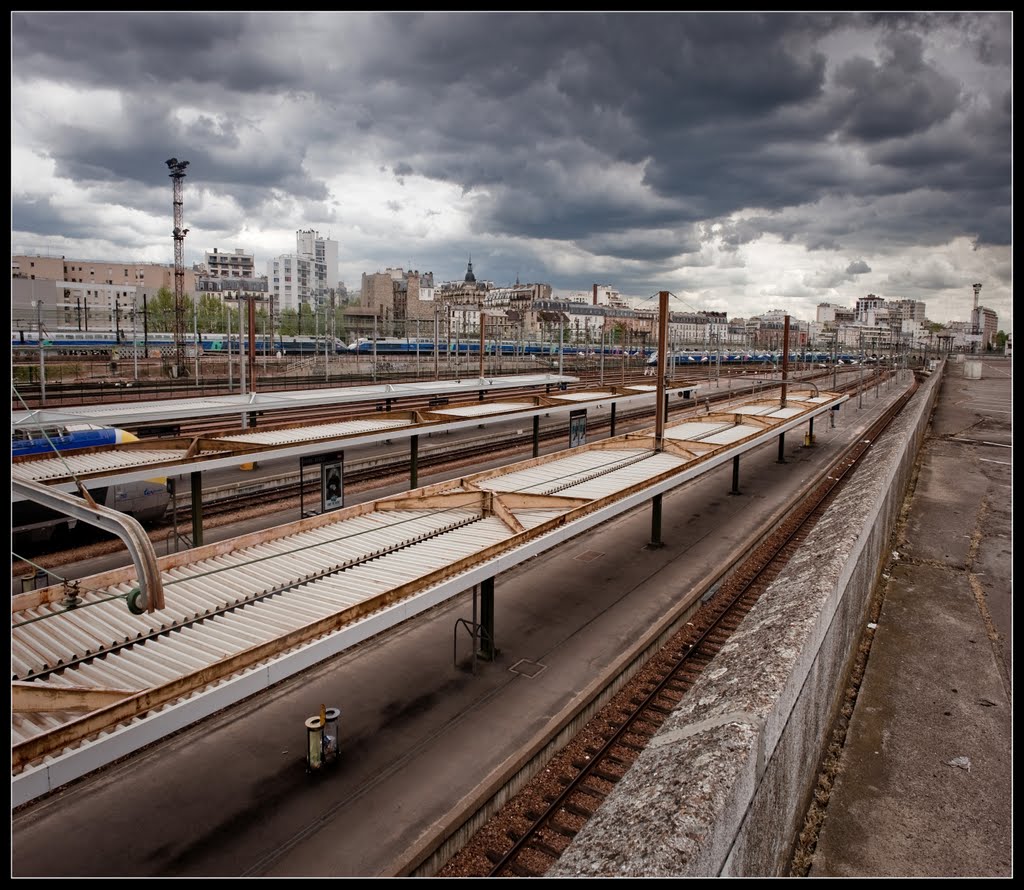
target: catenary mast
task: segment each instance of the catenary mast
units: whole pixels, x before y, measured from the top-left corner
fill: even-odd
[[[974,295],[972,316],[971,320],[972,328],[972,342],[971,349],[972,353],[978,351],[980,340],[981,329],[978,303],[979,293],[982,287],[982,283],[973,283],[973,289]]]

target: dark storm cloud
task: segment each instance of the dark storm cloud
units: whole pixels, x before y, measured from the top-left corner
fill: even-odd
[[[923,61],[923,41],[917,35],[891,34],[884,38],[885,52],[880,64],[861,58],[846,63],[837,70],[835,81],[840,90],[849,92],[847,116],[840,133],[852,139],[869,142],[906,137],[925,131],[950,117],[959,104],[960,96],[958,84],[950,77],[944,76]]]
[[[947,206],[929,221],[930,239],[944,240],[968,228],[974,236],[999,243],[979,211],[964,210],[971,177],[986,176],[1001,184],[1002,202],[1008,201],[1008,150],[994,165],[979,163],[1008,145],[1010,128],[998,109],[977,109],[970,142],[942,129],[966,100],[956,80],[925,58],[921,36],[910,31],[946,18],[882,16],[875,57],[858,56],[840,66],[831,84],[826,77],[824,54],[813,41],[851,17],[809,14],[717,15],[499,15],[396,16],[390,22],[403,38],[403,52],[366,60],[364,73],[372,75],[371,102],[398,116],[429,106],[431,117],[416,128],[418,146],[402,170],[493,192],[498,198],[481,211],[481,224],[509,235],[533,237],[555,230],[577,242],[608,229],[629,229],[645,219],[655,226],[679,226],[753,207],[769,209],[811,204],[836,190],[855,195],[904,194],[929,185],[935,175],[954,191]],[[575,165],[646,161],[644,185],[672,206],[581,188],[565,172]],[[870,171],[849,168],[838,149],[844,142],[865,152]],[[999,56],[985,35],[986,55]]]
[[[205,188],[228,190],[241,207],[254,213],[262,207],[272,189],[299,197],[321,200],[327,197],[326,187],[302,169],[303,155],[299,146],[267,140],[247,142],[238,132],[237,121],[225,116],[215,120],[205,115],[184,126],[174,118],[175,107],[160,96],[128,96],[123,99],[125,117],[131,123],[112,134],[104,129],[88,128],[82,124],[53,121],[47,129],[47,151],[59,176],[90,185],[115,184],[122,192],[122,199],[142,209],[152,209],[145,201],[146,191],[136,187],[165,188],[170,172],[164,161],[172,156],[189,161],[185,183],[201,182]],[[199,174],[190,181],[189,174]]]
[[[428,148],[412,163],[419,173],[472,187],[497,187],[510,197],[526,190],[560,207],[554,220],[532,213],[525,219],[520,201],[495,201],[488,222],[533,235],[537,226],[569,226],[571,238],[604,224],[597,212],[601,206],[626,225],[651,210],[634,203],[622,207],[606,194],[581,192],[559,173],[579,163],[648,162],[645,181],[654,194],[687,199],[674,210],[676,224],[727,213],[738,206],[783,204],[803,196],[793,183],[737,169],[732,161],[751,152],[750,131],[789,105],[818,96],[822,86],[824,60],[822,54],[786,52],[785,45],[800,45],[800,30],[815,34],[829,18],[777,16],[673,15],[492,16],[410,17],[410,51],[384,68],[371,65],[368,71],[384,83],[394,80],[416,89],[429,82],[441,93],[432,107],[434,119],[420,136]],[[437,54],[429,35],[443,26],[447,36]],[[374,103],[388,101],[374,90]]]
[[[725,248],[733,251],[742,245],[757,241],[765,232],[763,223],[759,220],[749,219],[738,223],[730,223],[723,225],[719,233],[720,240]]]
[[[876,247],[927,247],[963,237],[978,245],[1007,245],[1011,236],[1012,20],[1010,14],[870,13],[17,13],[12,14],[12,94],[29,102],[49,85],[117,94],[123,116],[53,115],[36,130],[23,123],[26,146],[55,165],[56,173],[138,213],[167,214],[167,157],[188,158],[189,222],[207,221],[228,233],[233,212],[259,227],[288,228],[284,210],[306,213],[301,227],[352,217],[349,195],[332,193],[333,177],[360,164],[411,190],[424,177],[460,190],[472,233],[493,246],[494,280],[511,281],[544,252],[534,242],[607,268],[649,266],[649,277],[694,262],[711,243],[740,265],[742,251],[765,239],[873,260]],[[27,203],[12,201],[13,229],[30,233],[78,230],[59,201]],[[391,192],[378,202],[398,216],[415,204]],[[553,280],[552,270],[537,266],[539,280]]]
[[[18,220],[19,227],[24,231],[36,233],[42,236],[59,235],[66,234],[70,237],[86,235],[85,231],[68,232],[51,200],[25,200],[14,197],[12,201],[12,218]]]
[[[279,57],[255,51],[245,52],[246,41],[261,27],[258,14],[117,12],[64,12],[56,13],[12,13],[12,65],[22,77],[39,76],[96,87],[131,88],[144,85],[155,91],[186,81],[201,84],[211,82],[242,91],[296,87],[299,83],[293,67],[276,61]]]
[[[849,264],[846,269],[846,273],[850,275],[866,274],[871,272],[870,266],[862,260],[857,260]]]

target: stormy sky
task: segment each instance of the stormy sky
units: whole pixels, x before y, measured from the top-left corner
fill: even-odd
[[[187,266],[211,250],[252,252],[261,275],[271,257],[295,251],[297,229],[313,229],[339,243],[339,278],[356,291],[362,274],[394,267],[434,272],[435,282],[463,278],[470,257],[477,279],[548,283],[561,295],[604,283],[641,302],[669,290],[671,309],[718,309],[735,318],[777,309],[811,320],[820,301],[851,306],[864,295],[924,300],[932,321],[969,320],[975,281],[983,284],[978,302],[997,311],[1001,330],[1012,331],[1012,13],[956,13],[124,13],[12,12],[12,253],[174,264],[173,195],[166,159],[188,160],[182,203]]]

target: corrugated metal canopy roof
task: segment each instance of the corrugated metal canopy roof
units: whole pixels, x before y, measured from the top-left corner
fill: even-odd
[[[626,404],[646,396],[628,387],[618,393],[604,390],[581,394],[581,399],[555,400],[552,394],[534,396],[532,401],[472,403],[445,405],[417,412],[378,412],[338,423],[309,426],[294,425],[226,434],[193,440],[185,438],[150,439],[80,452],[67,452],[56,458],[34,455],[12,459],[13,478],[54,485],[65,490],[74,490],[76,478],[90,487],[148,479],[153,471],[161,471],[158,475],[177,475],[236,466],[257,459],[291,458],[323,452],[328,448],[367,444],[386,439],[413,435],[421,430],[454,429],[468,426],[475,418],[490,417],[499,418],[517,413],[564,412],[577,402],[614,398]]]
[[[124,604],[138,586],[133,567],[80,580],[75,586],[80,601],[70,611],[63,606],[67,590],[53,587],[16,596],[12,602],[12,784],[16,801],[48,790],[51,776],[43,762],[64,758],[63,782],[94,768],[102,758],[92,747],[123,757],[131,736],[140,745],[152,741],[154,731],[142,725],[152,719],[171,732],[220,708],[236,687],[239,698],[252,694],[255,677],[268,685],[404,620],[478,583],[773,438],[844,400],[837,395],[787,418],[751,417],[742,411],[666,426],[661,450],[649,430],[486,471],[158,559],[166,608],[136,616]],[[204,695],[215,683],[217,696]]]
[[[264,446],[274,446],[350,436],[372,432],[386,431],[409,426],[413,424],[412,418],[399,419],[395,418],[373,418],[344,421],[334,423],[276,429],[260,430],[244,433],[232,433],[218,438],[234,443]]]
[[[533,402],[490,402],[446,408],[433,408],[430,413],[441,416],[464,417],[474,417],[528,410],[537,407]]]
[[[612,397],[616,393],[609,391],[585,391],[572,393],[564,392],[552,393],[550,397],[554,400],[563,401],[591,401],[599,399]]]
[[[59,457],[48,457],[12,462],[11,470],[12,478],[23,481],[46,482],[57,479],[80,478],[100,473],[106,473],[158,464],[165,468],[167,464],[185,460],[187,449],[161,449],[122,451],[105,449],[101,451],[79,454],[68,452]]]

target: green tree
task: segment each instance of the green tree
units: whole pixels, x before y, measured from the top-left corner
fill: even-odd
[[[226,306],[218,296],[209,293],[201,296],[198,307],[198,328],[201,333],[224,333],[226,329]]]
[[[299,329],[297,310],[290,308],[285,308],[279,313],[277,327],[279,333],[283,336],[295,336]]]
[[[146,306],[149,330],[153,332],[172,332],[174,325],[174,310],[175,302],[173,293],[168,288],[161,288],[155,296],[148,299]]]
[[[164,332],[173,333],[175,324],[175,298],[173,292],[166,288],[160,288],[156,296],[148,299],[146,303],[147,322],[149,331],[154,332]],[[186,294],[183,298],[183,333],[191,333],[194,327],[192,298]],[[200,318],[200,330],[208,330],[202,326]]]

